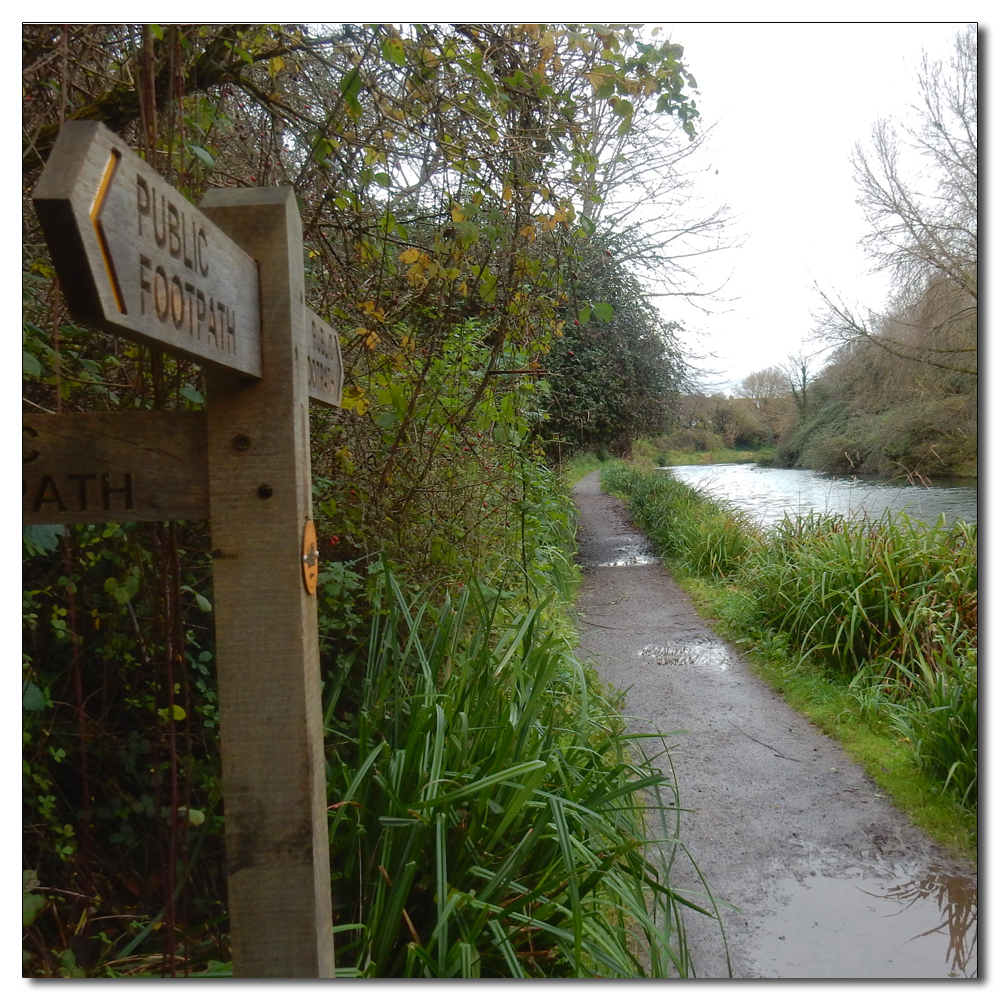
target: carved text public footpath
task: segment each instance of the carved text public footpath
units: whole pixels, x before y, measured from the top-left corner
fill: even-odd
[[[334,971],[330,869],[316,597],[318,552],[312,519],[308,402],[339,406],[343,387],[337,332],[305,306],[301,221],[291,188],[215,189],[195,208],[103,125],[89,121],[65,124],[32,196],[73,318],[207,365],[207,409],[200,412],[124,412],[25,415],[23,515],[27,524],[210,519],[212,536],[213,589],[233,975],[244,977],[331,977]]]
[[[202,222],[180,208],[161,191],[152,190],[147,180],[137,173],[135,179],[139,245],[139,270],[140,312],[145,315],[152,310],[161,323],[172,323],[177,330],[185,330],[189,336],[199,341],[206,339],[225,354],[236,356],[236,314],[233,306],[215,298],[211,290],[206,291],[200,282],[210,277],[211,255],[206,228]],[[185,270],[181,273],[162,260],[162,253],[168,253],[175,265],[182,264]],[[114,285],[118,287],[117,274],[112,271]]]

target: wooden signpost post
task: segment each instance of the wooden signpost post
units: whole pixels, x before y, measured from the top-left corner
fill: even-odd
[[[240,977],[332,977],[334,970],[329,854],[317,628],[315,530],[312,525],[308,403],[340,406],[342,380],[338,334],[305,306],[301,224],[292,188],[221,189],[208,192],[198,210],[105,127],[93,122],[66,123],[32,196],[74,318],[206,364],[208,373],[207,412],[60,414],[23,418],[25,523],[86,523],[210,518],[233,972]]]

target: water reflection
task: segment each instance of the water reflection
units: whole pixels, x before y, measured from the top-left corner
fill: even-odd
[[[679,480],[749,512],[765,526],[778,523],[786,512],[794,516],[814,511],[852,516],[869,515],[877,519],[887,509],[894,512],[905,510],[912,518],[933,524],[942,513],[948,523],[960,518],[974,524],[977,520],[978,493],[976,480],[937,481],[926,487],[871,477],[840,477],[808,470],[771,468],[748,464],[722,464],[707,466],[677,466],[664,469]]]
[[[732,656],[723,641],[705,636],[693,636],[686,640],[666,645],[648,645],[635,652],[637,656],[653,660],[658,666],[689,666],[706,667],[723,671],[728,670],[732,663]]]
[[[798,841],[805,872],[777,879],[771,886],[776,909],[763,921],[763,935],[752,961],[757,974],[768,978],[976,978],[978,974],[978,887],[976,877],[917,861],[893,862],[883,856],[880,849],[846,858],[834,849]]]
[[[588,540],[586,545],[581,545],[577,560],[579,565],[587,567],[617,567],[640,566],[655,564],[660,561],[653,551],[649,541],[644,535],[622,535]]]
[[[977,977],[978,918],[977,883],[971,878],[935,868],[918,877],[903,883],[885,888],[882,893],[865,892],[869,896],[906,902],[902,912],[929,900],[936,904],[940,920],[936,925],[909,939],[913,941],[935,935],[948,935],[946,960],[950,966],[952,976]]]

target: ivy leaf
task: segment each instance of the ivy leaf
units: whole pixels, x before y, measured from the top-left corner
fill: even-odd
[[[48,707],[48,701],[40,688],[32,682],[28,681],[23,684],[22,708],[28,711],[41,711]]]
[[[31,925],[41,911],[47,904],[48,900],[43,896],[27,892],[23,892],[22,899],[22,918],[23,926],[27,927]]]
[[[185,383],[179,390],[181,396],[196,404],[204,404],[205,401],[203,395],[191,386]]]
[[[191,586],[182,586],[181,590],[189,593],[194,597],[199,608],[202,612],[209,613],[212,611],[212,604],[207,598],[197,592]]]
[[[209,169],[213,169],[215,165],[214,157],[204,148],[198,145],[193,144],[189,144],[189,151],[193,154],[205,164]]]
[[[54,551],[59,546],[59,538],[66,533],[65,527],[61,525],[25,525],[22,529],[22,537],[31,554],[42,552],[49,553]]]
[[[43,369],[40,361],[27,351],[23,351],[23,358],[22,371],[23,375],[31,377],[38,377],[42,375]]]
[[[406,61],[404,45],[399,37],[392,37],[386,39],[382,47],[382,54],[385,59],[400,67],[404,66]]]

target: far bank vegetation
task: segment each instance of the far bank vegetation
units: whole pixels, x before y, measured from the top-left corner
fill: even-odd
[[[917,102],[901,122],[876,121],[868,143],[857,145],[852,160],[859,197],[869,227],[863,243],[875,271],[888,274],[893,291],[887,304],[879,311],[848,304],[837,293],[823,292],[824,310],[808,340],[819,346],[813,355],[804,351],[784,364],[749,374],[730,395],[689,395],[680,400],[678,429],[652,443],[663,464],[677,464],[675,451],[702,453],[709,461],[732,460],[723,449],[752,452],[775,445],[777,464],[841,473],[876,474],[921,481],[927,477],[975,477],[978,472],[978,250],[977,33],[972,24],[956,36],[950,59],[943,63],[924,58],[917,79]],[[830,347],[823,367],[814,359]]]

